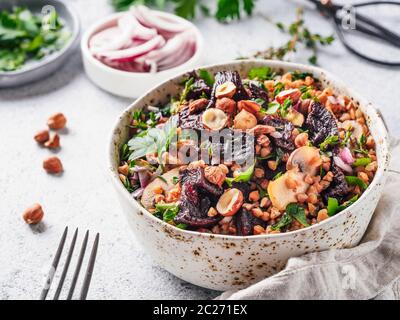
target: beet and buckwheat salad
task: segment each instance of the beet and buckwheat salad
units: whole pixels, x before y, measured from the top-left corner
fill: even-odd
[[[167,103],[155,106],[151,105],[132,113],[130,124],[130,139],[121,148],[118,172],[123,185],[141,205],[156,217],[181,229],[217,234],[244,236],[287,232],[311,226],[335,215],[357,201],[372,180],[377,169],[377,160],[374,141],[366,124],[366,119],[356,103],[346,96],[336,95],[330,87],[323,87],[322,83],[311,74],[297,71],[281,74],[267,67],[251,69],[245,77],[236,71],[228,70],[212,74],[205,70],[189,73],[181,85],[181,92]]]

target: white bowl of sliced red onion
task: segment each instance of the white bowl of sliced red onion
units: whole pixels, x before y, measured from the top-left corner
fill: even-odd
[[[81,45],[84,67],[88,76],[97,86],[115,95],[131,98],[136,98],[157,84],[180,73],[194,68],[200,64],[203,48],[203,38],[199,30],[191,22],[172,14],[149,9],[143,6],[136,6],[125,12],[113,14],[91,26],[82,37]]]

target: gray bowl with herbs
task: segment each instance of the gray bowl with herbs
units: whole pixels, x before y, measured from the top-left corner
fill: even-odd
[[[76,12],[63,2],[55,0],[2,0],[0,4],[0,88],[12,87],[25,84],[49,76],[62,66],[67,58],[75,49],[79,40],[80,28],[79,20]]]

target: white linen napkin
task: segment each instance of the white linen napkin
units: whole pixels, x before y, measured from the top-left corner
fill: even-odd
[[[390,170],[388,179],[383,194],[368,228],[360,244],[356,247],[348,249],[337,249],[308,254],[300,257],[290,258],[284,270],[249,287],[239,291],[222,293],[217,299],[355,299],[400,299],[400,203],[399,199],[400,181],[400,174]],[[399,142],[392,151],[392,162],[391,167],[394,171],[399,166],[400,154]]]

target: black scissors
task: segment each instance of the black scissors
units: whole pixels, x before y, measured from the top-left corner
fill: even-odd
[[[395,47],[400,48],[400,35],[393,32],[370,18],[358,13],[354,9],[353,16],[350,15],[350,12],[346,12],[348,8],[356,8],[381,5],[393,5],[400,6],[400,2],[396,1],[372,1],[348,5],[337,5],[329,0],[308,0],[316,5],[317,9],[325,16],[332,19],[335,28],[339,38],[345,47],[352,53],[368,61],[387,66],[400,66],[400,61],[388,61],[381,59],[376,59],[366,55],[350,44],[345,35],[346,30],[343,25],[343,15],[349,14],[349,19],[353,19],[353,25],[350,29],[362,34],[373,38],[376,40],[385,42]]]

